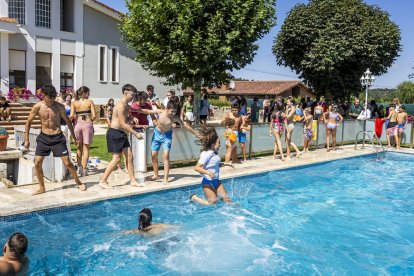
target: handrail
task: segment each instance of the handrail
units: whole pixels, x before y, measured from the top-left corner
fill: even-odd
[[[374,137],[369,134],[374,132],[372,131],[359,131],[356,135],[355,141],[355,145],[354,149],[356,150],[357,149],[358,139],[360,133],[364,133],[364,135],[367,135],[372,144],[378,159],[378,150],[374,143],[373,138]],[[385,150],[380,140],[377,137],[377,140],[381,146],[382,152],[385,152]],[[362,148],[364,148],[365,142],[365,137],[364,140]]]

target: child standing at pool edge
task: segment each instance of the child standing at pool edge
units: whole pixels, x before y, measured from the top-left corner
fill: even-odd
[[[232,202],[228,196],[224,187],[219,179],[219,168],[221,159],[218,153],[220,145],[220,140],[216,131],[213,127],[202,126],[197,137],[196,143],[200,145],[202,150],[199,160],[195,167],[195,170],[200,173],[203,178],[201,183],[204,193],[207,198],[207,200],[198,197],[195,193],[190,196],[190,200],[206,206],[216,203],[218,199],[218,196],[222,197],[225,202]]]

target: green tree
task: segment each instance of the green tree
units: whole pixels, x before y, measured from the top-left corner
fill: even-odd
[[[389,15],[377,6],[371,6],[364,3],[360,0],[310,0],[308,4],[298,4],[290,11],[281,29],[274,42],[273,49],[278,65],[283,65],[292,69],[310,86],[320,95],[328,95],[346,98],[352,95],[357,96],[362,89],[359,79],[368,67],[374,75],[380,75],[386,72],[398,55],[401,48],[399,27],[389,19]]]
[[[402,104],[403,103],[409,104],[414,103],[414,82],[408,81],[404,81],[397,86],[396,91],[396,98],[397,96],[400,100]]]
[[[166,78],[166,84],[174,85],[179,84],[184,87],[191,87],[195,93],[195,114],[198,121],[199,100],[201,93],[201,87],[217,85],[224,83],[231,78],[230,72],[235,69],[240,69],[252,62],[255,52],[258,48],[256,41],[264,36],[275,24],[275,0],[157,0],[127,0],[128,13],[122,17],[121,31],[123,39],[136,54],[136,60],[153,75]]]

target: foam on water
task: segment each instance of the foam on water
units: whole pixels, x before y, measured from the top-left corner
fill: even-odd
[[[15,231],[23,231],[29,238],[30,273],[36,275],[176,275],[220,274],[227,275],[267,275],[288,274],[311,275],[346,275],[393,274],[414,275],[414,180],[412,176],[414,157],[400,154],[387,154],[387,159],[377,163],[372,157],[349,159],[307,167],[274,172],[222,181],[235,203],[228,205],[220,203],[215,206],[206,207],[188,202],[188,195],[194,192],[203,195],[199,186],[99,203],[90,207],[61,213],[33,216],[28,219],[0,224],[0,233],[5,233],[3,239]],[[152,209],[154,223],[165,223],[177,225],[158,236],[125,235],[121,232],[137,228],[137,214],[144,206]]]

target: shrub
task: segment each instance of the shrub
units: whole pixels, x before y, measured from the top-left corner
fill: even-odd
[[[208,100],[210,105],[220,107],[231,107],[231,102],[226,100],[227,101],[223,101],[218,99],[210,99]]]
[[[7,130],[5,128],[1,127],[0,128],[0,136],[9,136]]]

